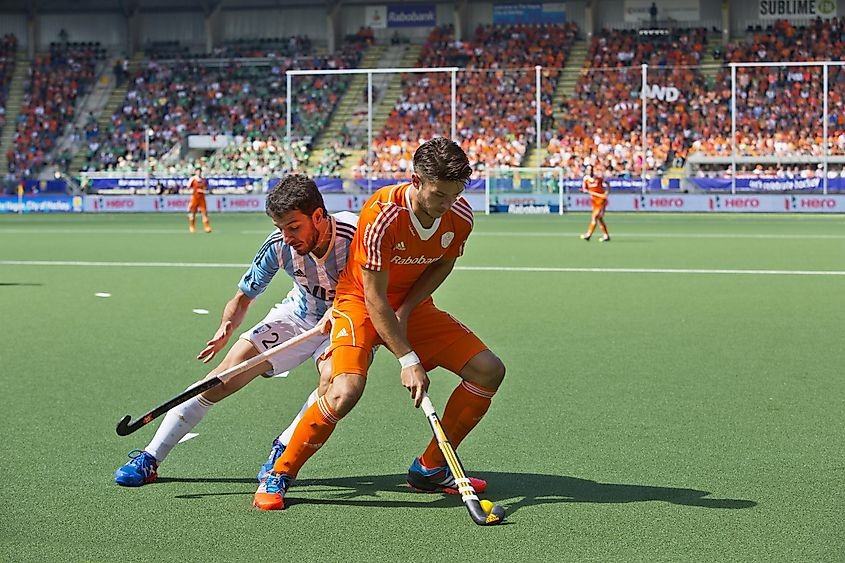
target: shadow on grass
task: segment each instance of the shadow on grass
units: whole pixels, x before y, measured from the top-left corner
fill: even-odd
[[[41,283],[21,282],[0,282],[0,287],[26,286],[42,286],[45,284]]]
[[[622,503],[658,501],[680,505],[714,509],[742,509],[755,507],[757,503],[751,500],[711,498],[711,492],[693,489],[629,484],[604,483],[575,477],[522,473],[481,472],[475,475],[488,480],[489,490],[482,496],[501,502],[511,515],[521,507],[556,503]],[[285,498],[288,506],[300,502],[357,506],[445,508],[455,506],[457,499],[443,495],[431,495],[433,502],[422,503],[418,500],[384,499],[380,493],[419,495],[406,488],[404,474],[298,480]],[[254,493],[255,479],[233,478],[200,479],[196,478],[160,478],[157,483],[249,483],[249,491],[239,492],[203,493],[176,495],[181,499],[200,499],[204,497],[239,494],[250,495]],[[310,492],[308,500],[297,499],[299,491]],[[313,498],[315,494],[326,498]]]

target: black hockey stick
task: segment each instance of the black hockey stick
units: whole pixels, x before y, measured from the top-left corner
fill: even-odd
[[[279,352],[297,345],[301,342],[315,335],[320,333],[320,327],[315,327],[257,355],[226,370],[209,379],[201,382],[153,409],[134,421],[130,421],[132,416],[126,415],[117,424],[116,433],[121,436],[129,435],[146,425],[172,408],[202,393],[219,385],[265,361]]]

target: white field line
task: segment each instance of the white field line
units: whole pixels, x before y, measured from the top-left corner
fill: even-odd
[[[657,233],[629,233],[625,232],[621,234],[614,230],[613,234],[615,238],[647,238],[712,239],[768,239],[823,240],[827,239],[834,240],[845,240],[845,235],[805,234],[764,233],[754,234],[732,233],[680,233],[676,234],[667,232]],[[584,230],[579,231],[560,231],[550,232],[516,231],[512,232],[502,231],[473,231],[471,237],[530,237],[567,238],[572,237],[577,238]],[[262,234],[266,235],[269,231],[245,230],[240,234]]]
[[[640,274],[696,274],[719,275],[756,275],[809,276],[845,276],[845,271],[804,270],[756,269],[719,269],[669,268],[609,268],[587,267],[517,267],[495,266],[456,266],[454,270],[465,271],[537,273],[611,273]],[[88,261],[50,261],[28,260],[0,260],[0,265],[35,266],[119,267],[208,268],[233,268],[242,269],[247,268],[250,264],[226,263],[157,262],[110,262]]]
[[[754,234],[732,233],[672,233],[668,232],[658,233],[622,233],[621,235],[614,231],[614,238],[677,238],[682,239],[686,238],[693,239],[793,239],[822,240],[826,239],[839,240],[845,240],[845,234],[841,235],[812,234],[762,233]],[[536,232],[526,231],[514,232],[474,231],[471,236],[504,237],[577,237],[583,232]]]

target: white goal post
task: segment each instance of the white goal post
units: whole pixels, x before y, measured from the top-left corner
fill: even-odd
[[[565,212],[565,192],[564,169],[559,167],[501,167],[485,169],[485,213],[500,212],[523,214],[545,214],[556,213],[562,216]]]

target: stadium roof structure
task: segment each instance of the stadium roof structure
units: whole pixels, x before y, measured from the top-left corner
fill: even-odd
[[[210,13],[219,8],[230,10],[305,7],[311,7],[322,4],[331,9],[341,4],[353,4],[364,5],[373,4],[372,0],[1,0],[0,5],[0,13],[76,13],[80,12],[95,13],[122,13],[128,16],[137,11],[171,12],[176,11],[196,11]]]

